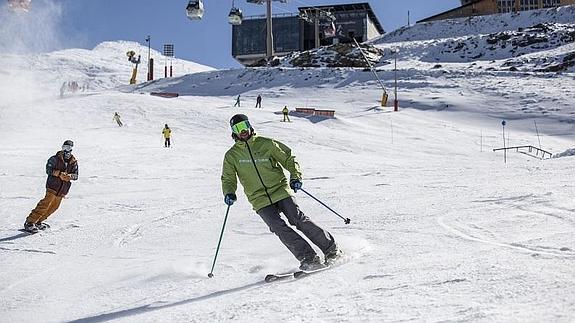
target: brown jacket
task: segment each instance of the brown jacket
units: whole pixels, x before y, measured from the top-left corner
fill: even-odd
[[[78,177],[78,166],[77,161],[73,155],[68,162],[64,161],[63,152],[59,151],[53,156],[48,159],[46,166],[46,172],[48,176],[46,183],[46,189],[58,196],[64,197],[68,192],[71,186],[71,181],[63,181],[59,176],[60,172],[65,172],[70,175],[72,180],[76,180]]]

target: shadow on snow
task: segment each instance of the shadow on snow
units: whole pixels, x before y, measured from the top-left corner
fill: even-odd
[[[206,295],[180,301],[163,305],[153,306],[153,304],[149,304],[141,306],[93,316],[67,322],[69,323],[104,322],[121,318],[145,313],[182,305],[198,302],[221,296],[250,289],[267,284],[263,281],[258,282],[226,290],[219,291]]]

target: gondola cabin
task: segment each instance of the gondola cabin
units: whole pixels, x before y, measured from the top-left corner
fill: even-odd
[[[242,11],[238,8],[233,7],[230,11],[228,16],[228,20],[230,24],[235,25],[241,25],[243,18],[243,16]]]
[[[198,20],[202,19],[204,12],[204,8],[203,1],[201,0],[190,0],[186,8],[186,14],[189,19],[194,20]]]

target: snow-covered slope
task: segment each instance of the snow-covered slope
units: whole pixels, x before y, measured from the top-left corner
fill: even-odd
[[[399,92],[399,99],[402,105],[424,110],[460,111],[471,112],[483,115],[516,119],[533,118],[543,118],[567,125],[575,124],[574,113],[571,98],[575,92],[573,76],[568,74],[563,77],[555,77],[557,73],[525,73],[502,71],[497,71],[503,62],[443,63],[435,68],[433,64],[416,61],[400,61],[399,65],[401,69],[397,72]],[[254,68],[250,69],[215,71],[190,75],[171,79],[164,79],[125,89],[137,93],[162,92],[175,92],[185,96],[236,96],[240,93],[249,106],[259,93],[268,98],[277,98],[279,107],[289,103],[281,101],[291,91],[301,91],[299,106],[312,105],[325,109],[337,109],[339,103],[327,102],[305,91],[309,89],[323,89],[327,91],[350,88],[374,91],[366,105],[376,105],[381,95],[380,86],[371,72],[360,69],[340,68],[336,69],[314,68],[303,69],[299,68]],[[392,63],[378,68],[378,74],[390,96],[389,102],[393,100],[394,80],[395,71]],[[344,101],[360,99],[364,94],[357,94]],[[566,130],[557,130],[562,134]],[[556,130],[546,129],[552,132]]]
[[[422,23],[407,27],[383,36],[373,42],[386,51],[388,57],[392,56],[392,51],[399,49],[398,56],[403,60],[408,59],[431,63],[493,61],[498,61],[496,65],[485,66],[480,64],[477,68],[487,68],[501,70],[514,70],[534,72],[575,72],[575,6],[565,6],[559,8],[513,13]]]
[[[35,70],[50,69],[55,65],[59,67],[59,71],[68,78],[72,77],[82,83],[86,82],[92,87],[98,89],[110,88],[125,84],[130,78],[134,65],[128,61],[126,53],[132,49],[141,59],[137,80],[139,84],[146,81],[147,65],[147,46],[138,43],[127,41],[102,42],[92,50],[72,49],[59,51],[44,55],[29,57],[30,68]],[[171,60],[175,76],[191,74],[205,71],[214,70],[214,68],[176,58]],[[164,78],[164,67],[167,60],[169,66],[169,58],[165,57],[155,50],[151,50],[151,57],[155,58],[154,67],[155,78]]]
[[[386,34],[373,41],[376,43],[384,43],[423,40],[439,38],[455,38],[473,35],[483,35],[508,31],[513,31],[539,24],[549,23],[568,24],[574,24],[573,18],[575,15],[575,7],[574,5],[548,9],[526,11],[522,11],[515,13],[507,13],[446,20],[434,21],[423,23],[419,23],[412,26],[404,27]]]
[[[202,72],[130,86],[126,85],[131,65],[123,66],[125,51],[134,48],[130,43],[111,42],[90,51],[70,50],[46,54],[32,65],[9,65],[0,74],[0,249],[0,322],[323,322],[375,322],[390,321],[573,322],[575,295],[575,221],[573,148],[575,144],[575,80],[572,73],[499,71],[503,62],[428,62],[398,57],[398,84],[399,112],[378,105],[382,92],[372,75],[359,69],[326,69],[260,68]],[[266,274],[294,270],[299,264],[254,212],[239,187],[237,202],[231,207],[213,277],[208,279],[226,212],[219,183],[223,153],[233,144],[227,120],[236,113],[247,113],[258,134],[275,138],[291,147],[303,170],[303,188],[352,221],[349,225],[301,191],[296,194],[301,210],[332,233],[346,254],[337,267],[303,279],[267,284],[262,281]],[[75,141],[74,153],[79,160],[80,176],[57,212],[49,219],[52,229],[32,236],[17,231],[44,193],[44,164],[66,138]],[[77,80],[86,74],[106,88],[58,98],[57,87],[42,79]],[[292,123],[280,122],[282,106],[335,109],[335,119],[291,114]],[[533,145],[554,153],[557,158],[539,160],[510,150],[506,156],[491,149],[503,146]],[[393,89],[394,64],[381,65],[378,72],[386,88]],[[172,149],[163,148],[162,128],[166,122],[173,129]],[[179,98],[168,99],[147,95],[153,91],[179,92]],[[118,111],[126,125],[120,129],[111,118]],[[257,94],[263,95],[263,109],[253,108]],[[243,98],[241,107],[232,107],[238,94]],[[411,58],[408,46],[399,53]],[[503,138],[501,120],[507,121]]]
[[[128,61],[126,53],[131,50],[135,51],[137,55],[142,55],[137,79],[138,83],[146,81],[147,65],[147,47],[136,42],[124,41],[113,41],[101,43],[92,50],[78,49],[68,49],[44,54],[22,55],[16,55],[0,54],[0,86],[0,96],[9,98],[14,96],[14,90],[24,93],[51,93],[57,95],[63,82],[75,81],[81,86],[87,87],[90,92],[118,87],[127,84],[130,79],[134,65]],[[176,58],[172,60],[174,76],[191,74],[199,72],[214,70],[210,67]],[[155,78],[164,77],[164,70],[165,58],[158,52],[152,49],[150,57],[155,58],[154,72]],[[5,91],[13,91],[11,95]]]
[[[477,320],[568,321],[572,319],[574,243],[572,164],[571,157],[543,161],[509,153],[507,164],[491,148],[500,147],[499,119],[483,118],[475,114],[420,111],[405,103],[397,114],[376,108],[377,89],[353,84],[340,88],[304,87],[267,90],[262,109],[251,109],[249,92],[242,108],[232,108],[233,96],[188,96],[176,99],[164,99],[137,94],[105,93],[62,100],[45,100],[35,105],[5,106],[0,119],[2,151],[0,161],[0,264],[0,314],[8,322],[99,322],[114,320],[129,322],[284,321]],[[268,285],[261,282],[266,273],[293,270],[298,264],[253,211],[240,191],[238,203],[232,207],[212,280],[208,278],[225,211],[219,185],[222,156],[232,143],[226,120],[237,112],[247,113],[259,134],[277,138],[292,147],[304,170],[304,188],[353,221],[349,226],[309,197],[297,193],[302,210],[334,235],[348,256],[338,268],[302,280]],[[58,211],[50,219],[52,230],[31,237],[16,231],[43,193],[45,160],[68,138],[75,140],[81,175]],[[292,116],[292,123],[282,123],[276,112],[285,104],[291,107],[304,105],[335,108],[337,119],[317,120]],[[537,144],[535,132],[524,132],[532,120],[511,120],[507,125],[509,144]],[[573,146],[573,134],[542,134],[543,148],[557,152]],[[173,128],[172,149],[162,149],[161,128],[165,122]],[[538,120],[540,130],[567,129],[551,120]],[[422,97],[444,93],[432,85],[418,90]],[[119,111],[126,126],[119,129],[111,119],[114,111]],[[31,302],[35,305],[34,317],[23,316]],[[502,107],[506,99],[493,100]],[[477,93],[467,99],[482,99]]]

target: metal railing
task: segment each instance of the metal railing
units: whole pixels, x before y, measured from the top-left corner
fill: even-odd
[[[529,145],[522,145],[524,146],[519,146],[500,148],[493,149],[494,153],[495,151],[506,150],[511,150],[515,149],[516,152],[522,153],[527,155],[531,157],[542,159],[547,159],[544,157],[548,155],[550,156],[546,158],[551,158],[553,154],[552,153],[542,149]],[[527,149],[527,151],[521,150],[519,149]],[[535,154],[532,153],[535,151]]]

